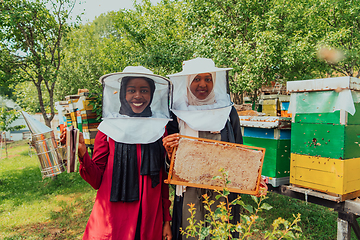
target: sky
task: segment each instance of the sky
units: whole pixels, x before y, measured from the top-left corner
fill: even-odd
[[[101,13],[105,13],[111,11],[117,11],[121,9],[133,9],[133,0],[77,0],[76,6],[74,8],[73,12],[73,16],[75,16],[84,12],[84,14],[81,18],[83,23],[90,22],[94,20],[97,15],[98,17]],[[150,0],[153,4],[157,4],[161,0]]]

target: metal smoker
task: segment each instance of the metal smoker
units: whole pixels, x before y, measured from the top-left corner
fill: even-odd
[[[52,177],[61,173],[64,172],[63,162],[54,134],[53,130],[37,120],[32,117],[26,112],[22,111],[22,115],[23,115],[32,135],[32,142],[33,146],[36,150],[40,163],[40,168],[43,178],[48,177]]]

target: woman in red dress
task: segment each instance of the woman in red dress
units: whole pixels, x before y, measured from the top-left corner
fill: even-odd
[[[170,82],[165,78],[153,74],[148,69],[141,67],[126,67],[123,72],[105,75],[99,79],[103,85],[103,120],[95,139],[93,156],[90,158],[82,136],[80,138],[78,151],[80,164],[80,173],[83,179],[89,183],[93,188],[98,190],[94,206],[85,230],[83,239],[148,240],[172,239],[170,224],[171,217],[169,213],[170,204],[168,186],[164,182],[167,176],[164,167],[164,160],[165,152],[162,145],[162,137],[165,131],[165,127],[170,118],[169,105]]]

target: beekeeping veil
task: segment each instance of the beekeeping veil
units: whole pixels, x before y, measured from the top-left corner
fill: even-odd
[[[103,97],[102,106],[103,110],[102,114],[103,120],[98,129],[117,142],[132,144],[145,144],[155,142],[164,134],[166,125],[170,119],[169,105],[171,101],[170,95],[171,85],[170,81],[163,77],[154,74],[149,70],[141,66],[128,66],[121,72],[108,74],[101,77],[100,80],[103,86]],[[129,104],[125,99],[127,83],[134,78],[143,78],[149,85],[151,93],[151,98],[145,109],[140,113],[133,112]]]
[[[223,129],[229,116],[233,104],[230,99],[228,92],[227,71],[233,68],[221,68],[215,67],[213,60],[205,58],[197,58],[183,62],[183,69],[181,72],[174,74],[168,76],[173,85],[173,105],[172,110],[177,117],[188,125],[192,130],[199,131],[219,131]],[[213,89],[205,99],[201,100],[196,98],[190,91],[190,85],[195,76],[202,73],[210,73],[213,80]]]

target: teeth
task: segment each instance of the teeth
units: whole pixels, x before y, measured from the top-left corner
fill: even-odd
[[[131,103],[137,107],[141,106],[142,105],[144,104],[142,103]]]

